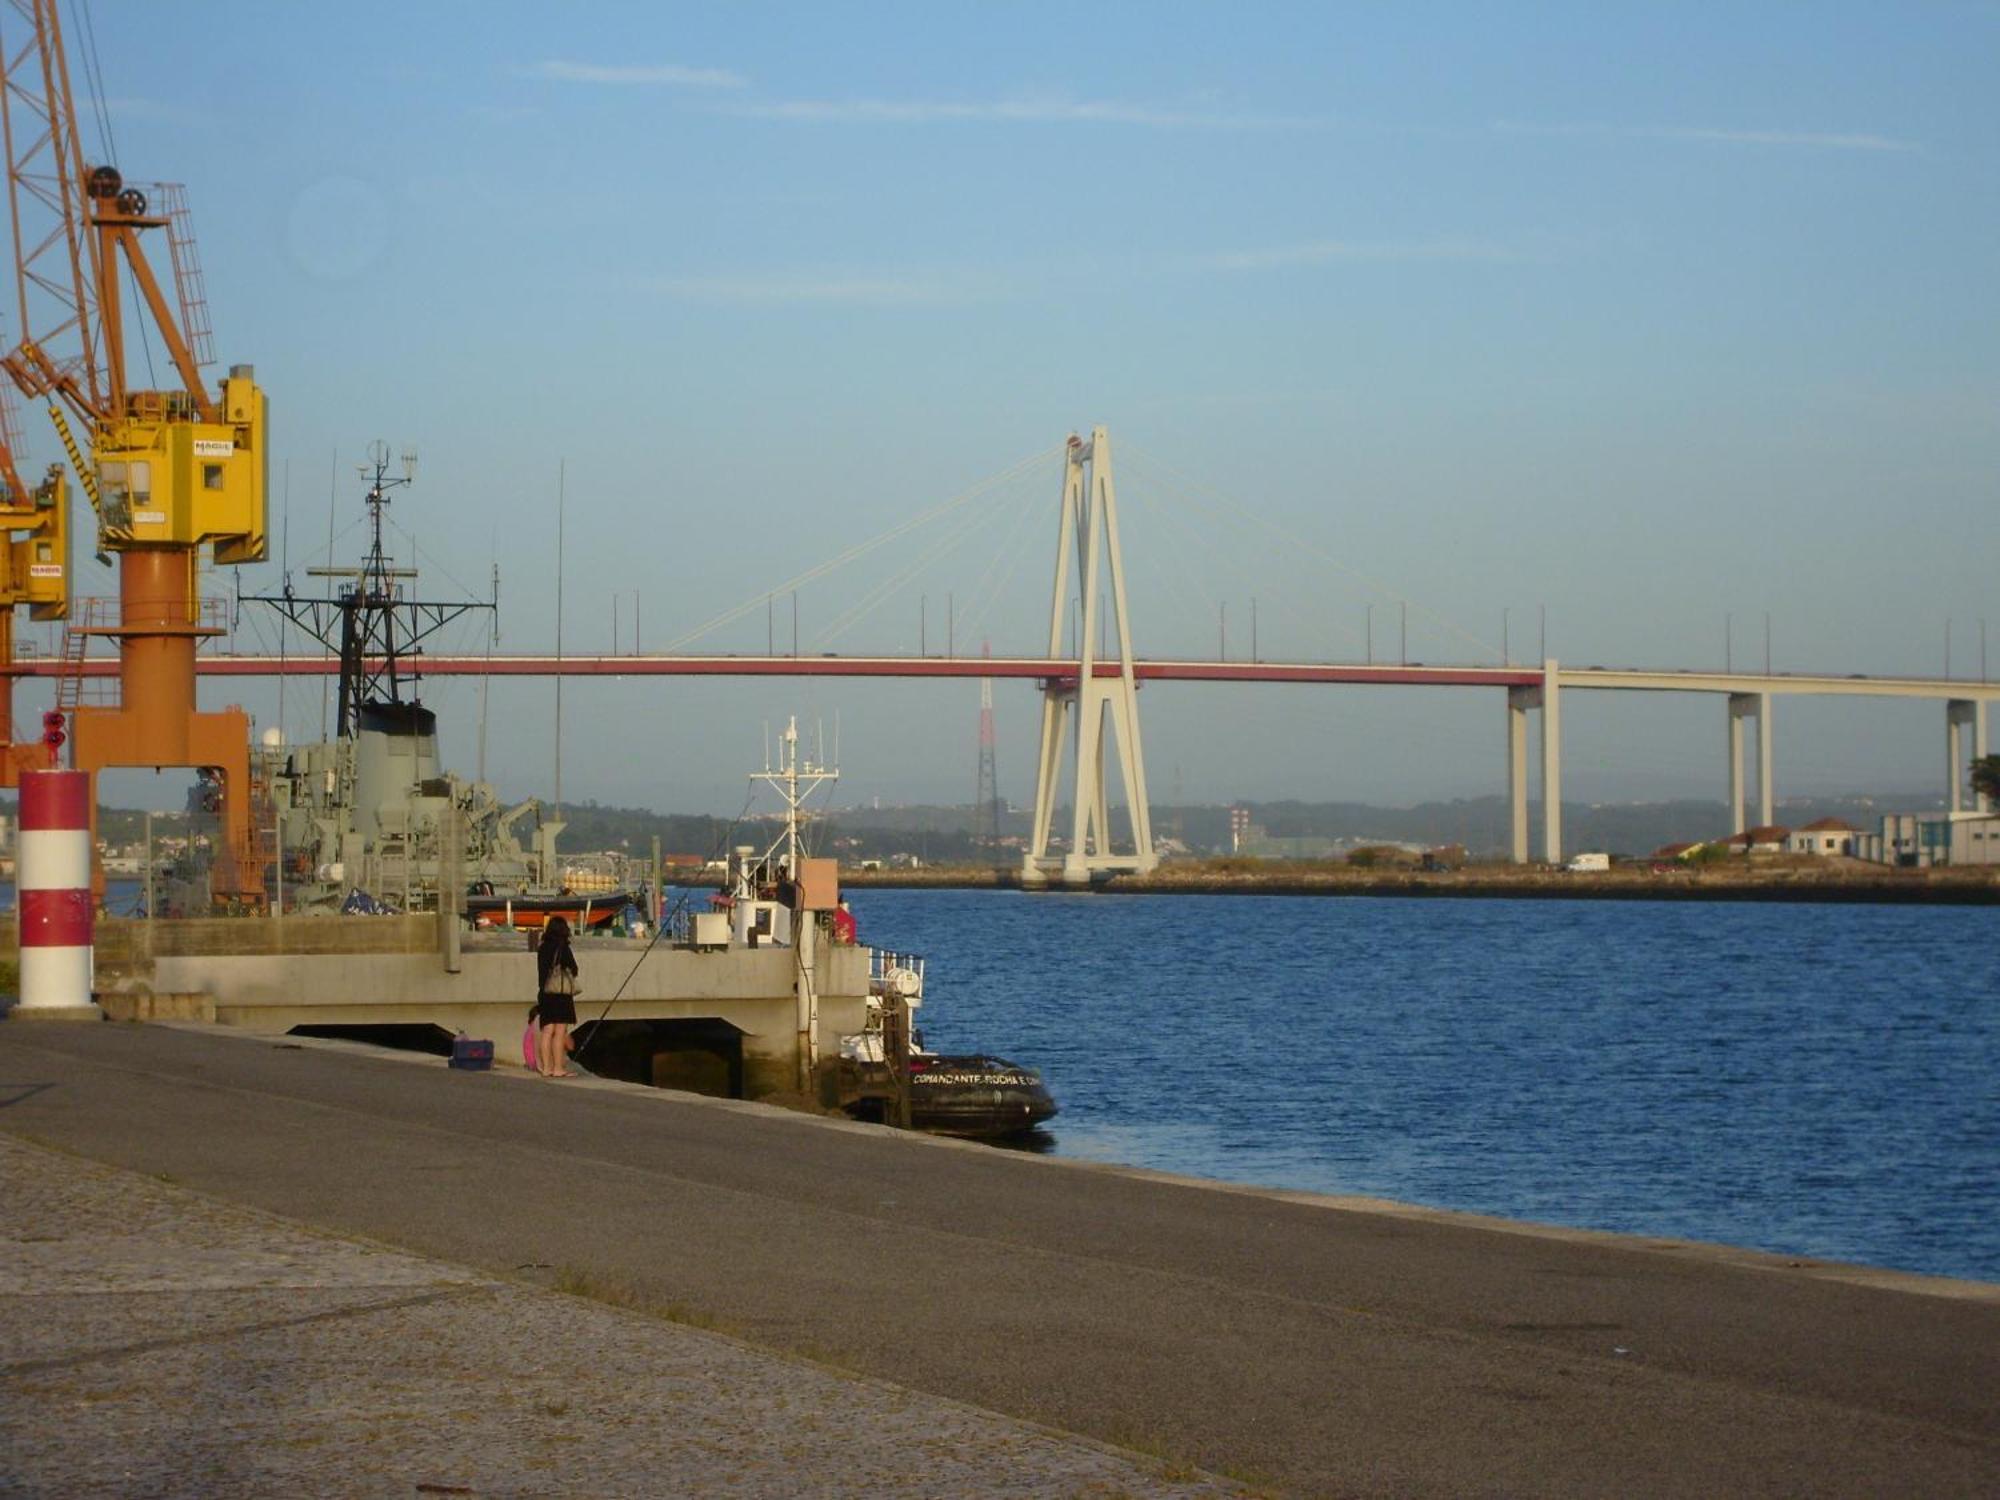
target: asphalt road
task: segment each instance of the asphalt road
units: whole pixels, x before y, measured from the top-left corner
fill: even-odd
[[[449,1072],[440,1062],[169,1027],[0,1024],[0,1129],[331,1229],[514,1278],[579,1282],[787,1350],[1297,1495],[2000,1494],[2000,1286],[1934,1281],[1682,1244],[1603,1237],[1183,1182],[616,1085]]]
[[[518,1283],[322,1230],[0,1134],[0,1495],[6,1497],[182,1497],[210,1500],[451,1494],[487,1500],[655,1500],[661,1496],[730,1500],[932,1500],[942,1495],[1018,1500],[1055,1496],[1126,1500],[1246,1500],[1239,1485],[971,1406],[770,1352],[705,1331],[577,1296],[524,1291]]]

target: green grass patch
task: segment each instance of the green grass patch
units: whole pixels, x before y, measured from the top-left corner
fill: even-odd
[[[745,1337],[739,1328],[718,1316],[677,1301],[662,1302],[626,1284],[568,1265],[557,1268],[550,1284],[556,1291],[680,1325],[740,1338]]]

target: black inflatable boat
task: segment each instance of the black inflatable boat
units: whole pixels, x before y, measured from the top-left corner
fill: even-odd
[[[1001,1059],[983,1056],[941,1056],[919,1053],[910,1059],[911,1123],[916,1129],[959,1137],[993,1139],[1024,1133],[1053,1117],[1059,1110],[1037,1071]]]

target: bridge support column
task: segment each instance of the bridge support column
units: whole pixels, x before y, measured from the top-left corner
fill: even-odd
[[[1973,759],[1982,761],[1990,754],[1989,741],[1989,723],[1991,716],[1991,704],[1983,702],[1975,705],[1973,723]],[[1992,800],[1984,794],[1976,794],[1974,798],[1974,808],[1981,813],[1991,813],[1993,809]]]
[[[1990,810],[1987,799],[1971,794],[1969,784],[1970,763],[1987,755],[1987,717],[1977,700],[1953,699],[1946,702],[1948,811],[1957,814],[1970,810],[1985,812]]]
[[[1052,675],[1045,680],[1035,814],[1031,842],[1021,867],[1024,886],[1044,886],[1053,872],[1069,885],[1086,885],[1095,874],[1146,873],[1156,867],[1139,727],[1136,674],[1130,634],[1108,430],[1097,426],[1089,444],[1072,435],[1067,450],[1049,638]],[[1058,859],[1048,849],[1054,806],[1059,792],[1064,746],[1074,726],[1073,819],[1068,849]],[[1112,852],[1107,777],[1107,729],[1112,739],[1131,826],[1131,852]],[[1107,565],[1118,652],[1118,671],[1100,675],[1097,654],[1101,576]],[[1067,662],[1056,664],[1069,603],[1069,567],[1074,552],[1080,607],[1074,680]]]
[[[1748,705],[1751,701],[1747,695],[1730,694],[1727,701],[1727,764],[1728,768],[1727,825],[1731,834],[1743,832],[1746,826],[1744,819],[1745,791],[1743,763],[1744,743],[1743,719],[1750,711]]]
[[[1507,691],[1507,753],[1510,825],[1509,852],[1513,864],[1526,865],[1530,860],[1527,740],[1528,711],[1539,701],[1539,688],[1509,687]]]
[[[1757,730],[1759,761],[1759,826],[1771,826],[1774,821],[1774,726],[1772,716],[1772,696],[1768,693],[1759,693],[1757,697]]]
[[[1728,696],[1728,816],[1731,834],[1744,832],[1751,825],[1746,822],[1745,739],[1744,720],[1755,719],[1757,727],[1758,767],[1758,826],[1770,826],[1774,817],[1773,763],[1773,741],[1771,721],[1771,695],[1767,693],[1733,693]]]
[[[1555,659],[1546,659],[1543,664],[1543,682],[1540,690],[1542,719],[1543,857],[1546,864],[1562,863],[1561,760],[1560,708],[1558,685],[1558,665]]]

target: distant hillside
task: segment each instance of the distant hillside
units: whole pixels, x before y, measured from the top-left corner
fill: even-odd
[[[1249,803],[1251,818],[1271,835],[1374,839],[1432,845],[1458,843],[1474,854],[1505,852],[1510,832],[1507,799],[1498,796],[1420,804],[1406,809],[1382,809],[1361,804]],[[1668,843],[1720,838],[1731,832],[1722,800],[1682,799],[1655,803],[1563,804],[1563,842],[1567,850],[1592,849],[1624,854],[1645,854]],[[1792,828],[1828,816],[1840,817],[1859,827],[1873,827],[1885,811],[1928,811],[1943,808],[1942,797],[1847,797],[1780,799],[1773,811],[1778,824]],[[1188,809],[1189,842],[1226,846],[1226,810],[1216,810],[1225,821],[1219,834],[1209,833],[1208,819],[1201,820],[1204,837],[1195,836],[1197,809]],[[1539,842],[1542,813],[1540,801],[1531,801],[1529,811],[1531,842]],[[1172,811],[1155,809],[1156,836]]]
[[[1252,821],[1272,836],[1462,846],[1475,855],[1502,855],[1508,843],[1508,806],[1503,797],[1483,797],[1387,808],[1355,803],[1245,802]],[[814,844],[850,862],[912,854],[928,864],[977,862],[984,856],[973,838],[974,816],[969,806],[841,807],[815,821]],[[778,834],[777,820],[763,816],[736,822],[705,815],[673,814],[587,802],[565,805],[561,847],[570,851],[622,850],[643,858],[657,834],[664,853],[716,858],[733,844],[767,845]],[[1728,833],[1722,801],[1687,799],[1655,803],[1563,804],[1565,849],[1643,855],[1667,843],[1722,837]],[[1831,815],[1868,829],[1887,811],[1919,812],[1942,809],[1942,798],[1902,795],[1782,799],[1775,809],[1778,823],[1792,828]],[[1152,812],[1155,838],[1173,838],[1202,854],[1228,850],[1230,811],[1228,805],[1156,806]],[[100,835],[113,845],[136,843],[143,837],[144,812],[107,808],[100,813]],[[1025,841],[1031,815],[1027,809],[1006,808],[1001,819],[1002,837]],[[177,831],[182,814],[154,814],[157,836]],[[1530,803],[1531,840],[1540,841],[1541,804]],[[1125,832],[1122,811],[1112,810],[1117,836]],[[1055,818],[1058,830],[1070,825],[1067,807]],[[14,802],[4,799],[0,809],[12,817]]]
[[[1252,821],[1274,837],[1316,837],[1358,842],[1379,841],[1428,845],[1461,844],[1474,854],[1504,854],[1510,834],[1507,799],[1495,796],[1386,808],[1356,803],[1244,802]],[[1667,843],[1723,837],[1730,832],[1722,800],[1685,799],[1658,803],[1563,804],[1563,841],[1567,850],[1596,849],[1625,854],[1645,854]],[[831,820],[836,829],[873,849],[886,842],[914,853],[926,842],[935,850],[971,845],[972,810],[967,807],[843,808]],[[1859,827],[1872,827],[1885,811],[1929,811],[1943,808],[1941,796],[1853,796],[1780,800],[1774,811],[1779,824],[1795,827],[1826,816],[1838,816]],[[1228,849],[1230,809],[1223,805],[1174,806],[1155,804],[1151,810],[1155,838],[1175,837],[1199,853]],[[1002,834],[1025,839],[1031,814],[1025,809],[1008,809],[1002,819]],[[1540,840],[1541,804],[1529,803],[1531,840]],[[1113,823],[1123,833],[1123,812],[1113,809]],[[1067,808],[1055,819],[1058,829],[1069,825]]]

